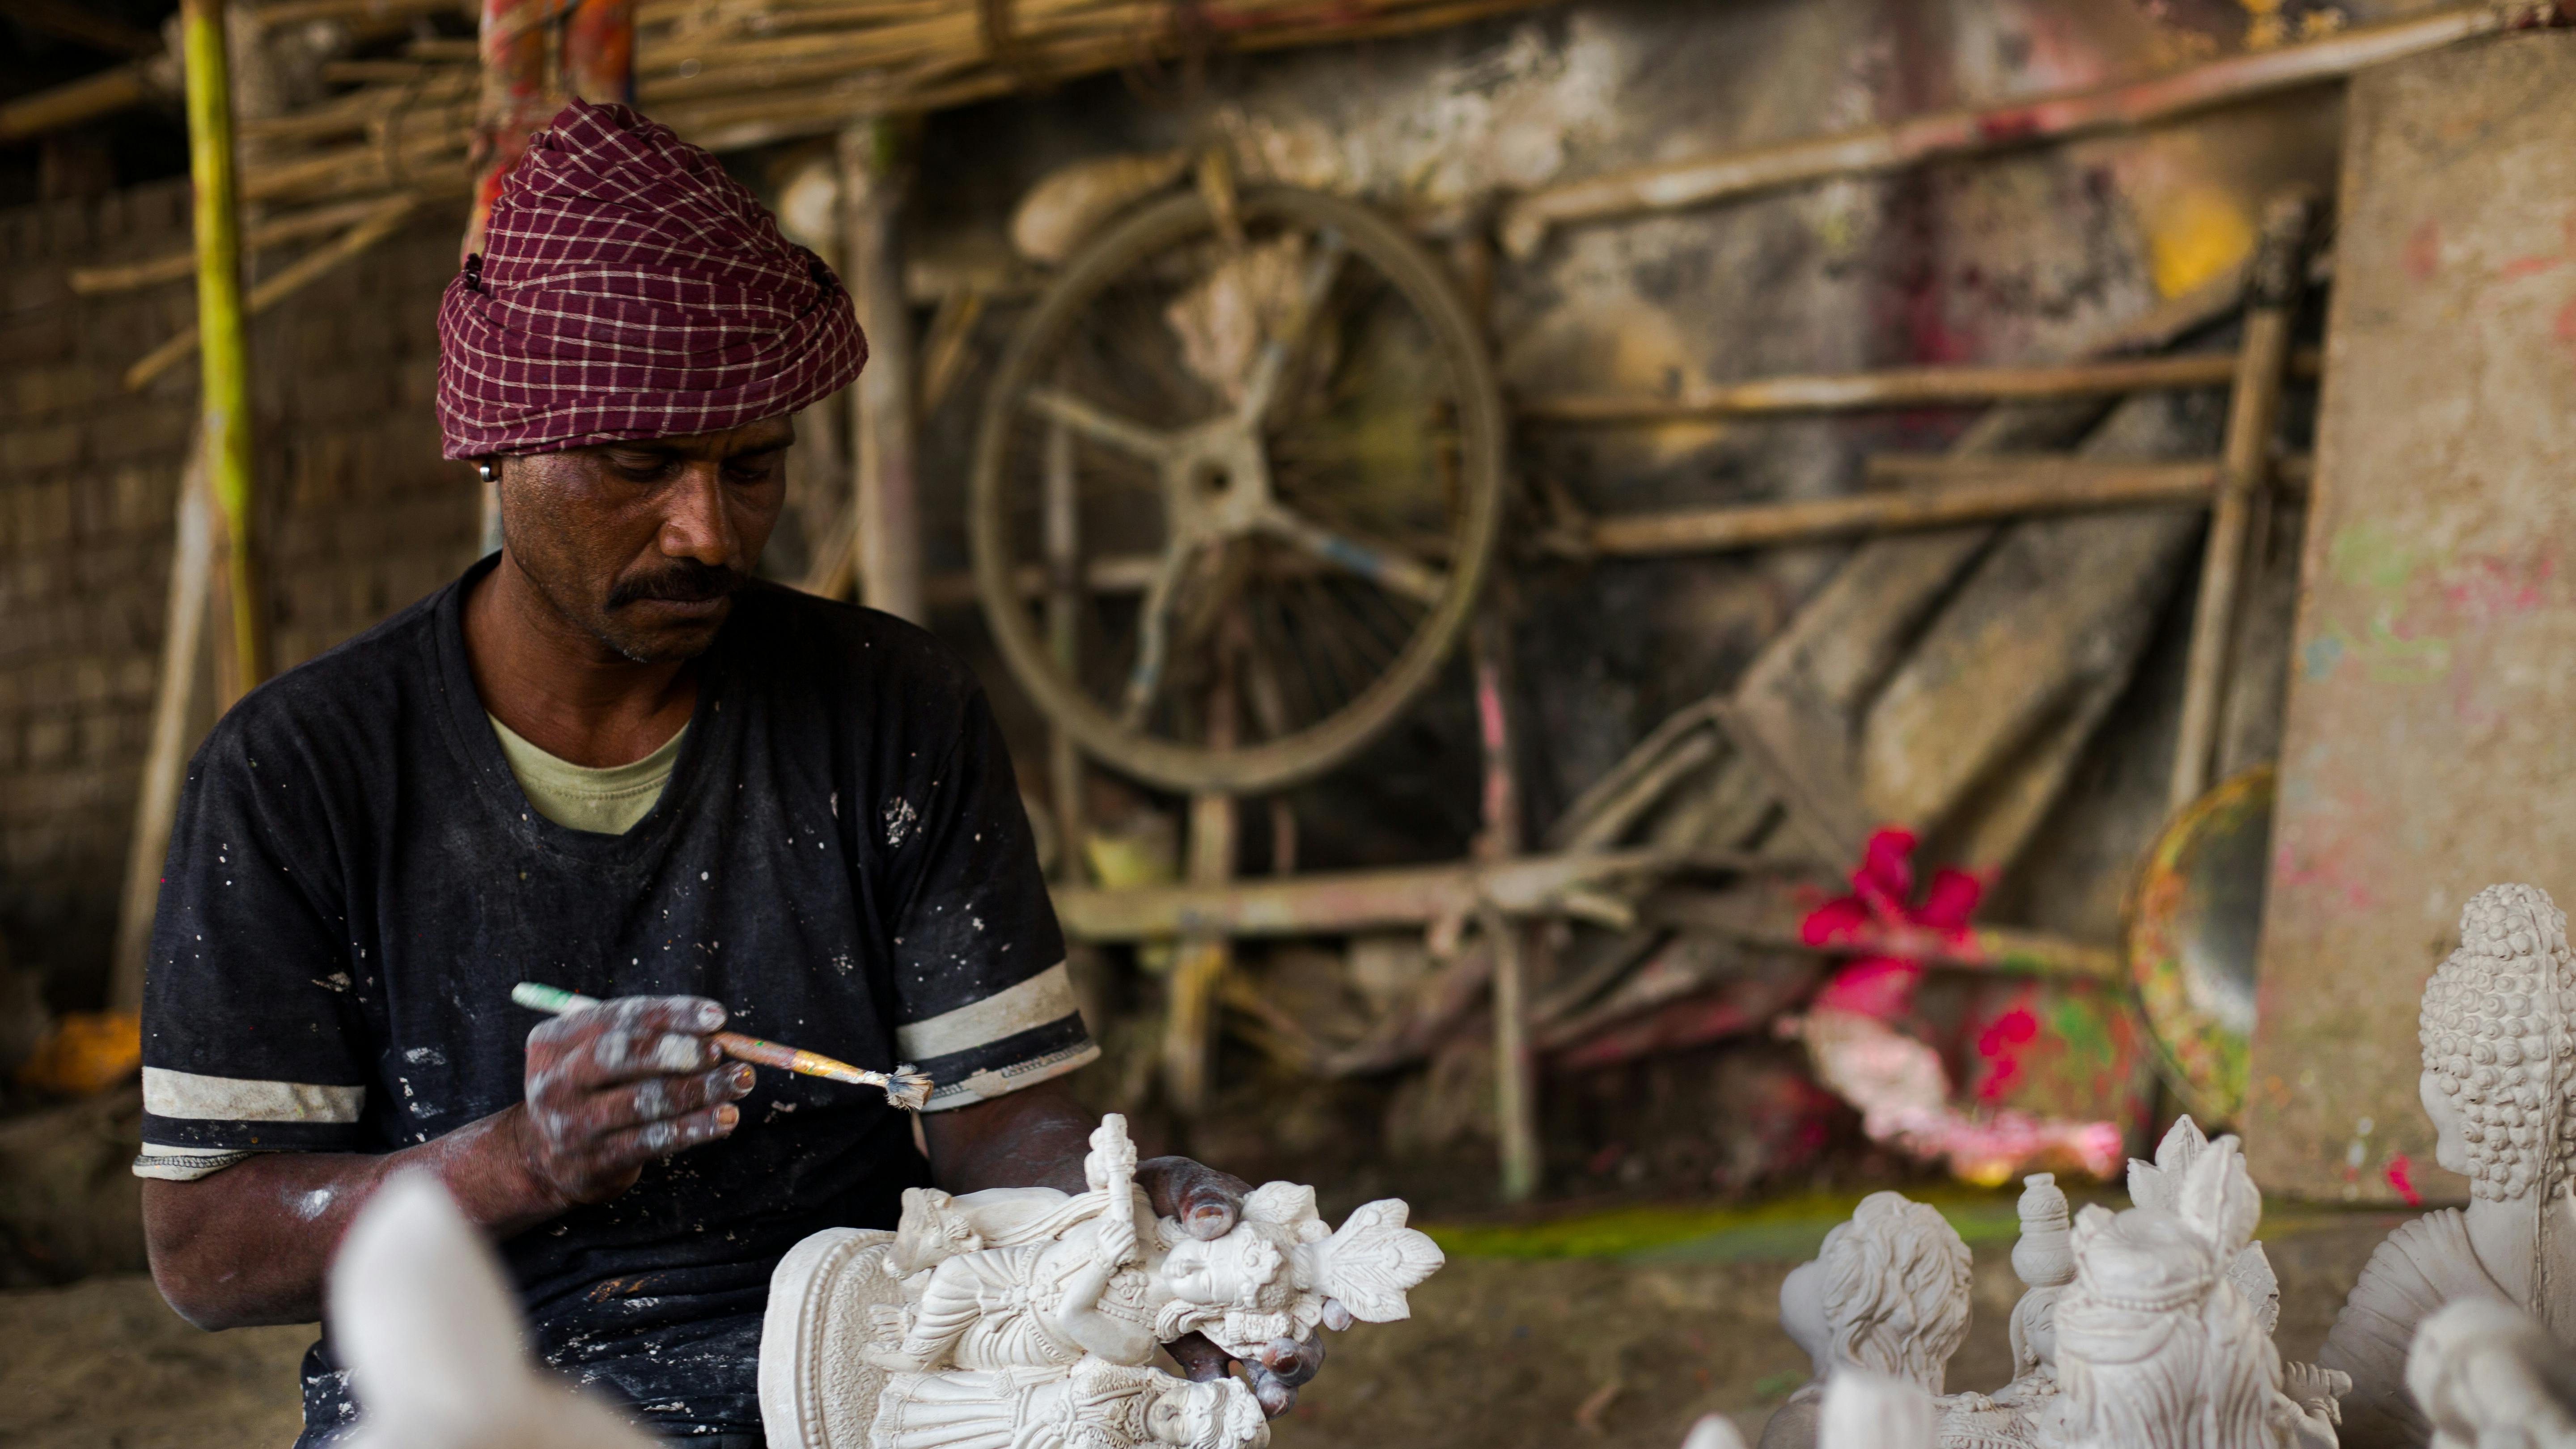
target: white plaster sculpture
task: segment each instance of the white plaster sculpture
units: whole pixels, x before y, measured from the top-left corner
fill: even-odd
[[[1160,1345],[1197,1331],[1241,1358],[1316,1329],[1407,1317],[1407,1293],[1443,1264],[1437,1245],[1406,1225],[1407,1206],[1393,1199],[1363,1205],[1335,1232],[1319,1217],[1312,1188],[1272,1182],[1250,1193],[1236,1229],[1211,1243],[1193,1239],[1172,1219],[1157,1219],[1133,1181],[1137,1154],[1114,1113],[1093,1136],[1083,1195],[1036,1187],[961,1194],[911,1190],[894,1233],[836,1229],[801,1242],[774,1273],[760,1366],[763,1410],[772,1449],[1116,1449],[1155,1442],[1209,1449],[1249,1449],[1267,1441],[1267,1428],[1242,1381],[1191,1386],[1147,1366]]]
[[[2086,1207],[2072,1229],[2077,1279],[2055,1306],[2057,1370],[2061,1394],[2054,1417],[2059,1444],[2089,1449],[2335,1449],[2335,1399],[2345,1385],[2336,1374],[2286,1375],[2265,1321],[2272,1278],[2250,1239],[2262,1205],[2233,1137],[2207,1142],[2185,1118],[2168,1137],[2157,1164],[2131,1164],[2132,1209],[2116,1215],[2100,1207]]]
[[[2026,1176],[2024,1190],[2016,1206],[2021,1228],[2011,1259],[2016,1274],[2026,1286],[2007,1326],[2016,1377],[1992,1395],[1962,1394],[1945,1404],[1937,1442],[1945,1449],[2022,1449],[2045,1442],[2052,1433],[2056,1379],[2056,1303],[2076,1278],[2068,1200],[2050,1173]]]
[[[2529,1316],[2498,1300],[2469,1297],[2433,1313],[2421,1323],[2408,1356],[2406,1387],[2432,1424],[2432,1449],[2576,1449],[2576,1362]]]
[[[524,1328],[498,1260],[433,1176],[418,1170],[395,1174],[360,1213],[336,1255],[328,1285],[334,1348],[348,1369],[361,1416],[350,1449],[651,1449],[652,1441],[605,1405],[578,1393],[540,1370],[524,1350]]]
[[[1836,1375],[1852,1368],[1912,1383],[1928,1396],[1940,1393],[1947,1361],[1964,1339],[1970,1314],[1970,1255],[1963,1241],[1935,1209],[1888,1191],[1865,1197],[1851,1220],[1828,1233],[1817,1259],[1791,1272],[1780,1289],[1782,1326],[1811,1357],[1817,1374],[1774,1413],[1763,1431],[1759,1449],[1805,1449],[1818,1443],[1818,1418],[1823,1391]]]
[[[1066,1370],[1026,1368],[893,1373],[883,1389],[871,1434],[876,1449],[1186,1449],[1259,1449],[1270,1441],[1267,1422],[1248,1386],[1237,1378],[1195,1383],[1155,1369],[1125,1365],[1088,1354]]]
[[[1935,1397],[1915,1380],[1889,1377],[1853,1367],[1832,1373],[1823,1390],[1818,1425],[1818,1449],[1933,1449],[1936,1412]]]
[[[2116,1216],[2096,1206],[2070,1225],[2065,1196],[2045,1174],[2026,1179],[2014,1268],[2027,1286],[2010,1323],[2016,1377],[1993,1394],[1963,1393],[1940,1401],[1940,1449],[2333,1449],[2341,1375],[2281,1362],[2269,1339],[2278,1315],[2277,1281],[2251,1232],[2261,1205],[2233,1137],[2210,1142],[2186,1116],[2165,1136],[2154,1161],[2131,1160],[2127,1176],[2134,1207]]]
[[[1696,1420],[1686,1434],[1680,1449],[1746,1449],[1742,1437],[1728,1418],[1721,1413],[1709,1413]]]
[[[2472,1296],[2500,1300],[2529,1312],[2563,1350],[2576,1350],[2576,1207],[2568,1196],[2576,1154],[2576,971],[2566,936],[2566,916],[2535,886],[2499,884],[2479,893],[2461,910],[2458,949],[2435,971],[2422,996],[2418,1033],[2424,1059],[2419,1096],[2437,1131],[2436,1161],[2471,1180],[2470,1207],[2435,1211],[2397,1229],[2379,1246],[2348,1298],[2320,1354],[2321,1365],[2349,1374],[2356,1387],[2345,1403],[2344,1442],[2353,1449],[2412,1449],[2428,1442],[2433,1428],[2421,1408],[2403,1392],[2408,1350],[2418,1325],[2447,1303]]]

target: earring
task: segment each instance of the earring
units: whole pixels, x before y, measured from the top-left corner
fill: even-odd
[[[497,465],[489,460],[478,460],[476,465],[480,480],[487,485],[497,484],[499,476]]]

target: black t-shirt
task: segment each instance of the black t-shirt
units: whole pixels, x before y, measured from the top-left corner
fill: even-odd
[[[927,634],[889,616],[764,585],[747,589],[701,665],[698,703],[668,784],[652,811],[622,836],[573,831],[537,814],[513,778],[466,668],[460,603],[490,559],[435,595],[251,694],[221,720],[193,762],[173,836],[148,964],[143,1175],[199,1176],[253,1150],[383,1152],[441,1135],[521,1100],[525,1037],[539,1019],[507,998],[526,979],[597,997],[689,993],[723,1002],[735,1028],[881,1070],[910,1059],[938,1083],[931,1111],[965,1105],[1070,1070],[1097,1055],[1074,1008],[1062,947],[1006,752],[972,673]],[[672,1434],[757,1431],[758,1332],[771,1269],[794,1242],[827,1226],[892,1226],[901,1189],[927,1180],[906,1121],[877,1091],[763,1069],[732,1137],[650,1165],[634,1189],[502,1243],[544,1357]],[[320,1442],[353,1412],[325,1342],[306,1361],[307,1442]]]

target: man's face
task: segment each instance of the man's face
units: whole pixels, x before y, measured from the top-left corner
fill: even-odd
[[[564,619],[632,661],[651,663],[692,658],[706,648],[730,613],[733,593],[752,575],[783,503],[785,454],[795,438],[791,419],[780,417],[720,432],[624,442],[500,459],[500,513],[507,557]]]

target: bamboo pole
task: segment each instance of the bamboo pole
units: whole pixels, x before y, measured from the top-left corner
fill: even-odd
[[[1069,677],[1079,677],[1083,589],[1078,488],[1073,435],[1061,422],[1050,422],[1046,433],[1042,483],[1044,494],[1042,525],[1045,566],[1045,619],[1053,662]],[[1059,845],[1058,879],[1075,884],[1087,878],[1084,841],[1087,832],[1083,757],[1073,735],[1060,724],[1051,724],[1048,737],[1050,774]]]
[[[241,287],[232,114],[223,0],[182,0],[181,15],[197,251],[199,331],[204,340],[201,378],[203,442],[209,490],[221,515],[226,556],[225,583],[230,606],[229,653],[234,681],[245,690],[266,678],[268,658],[266,613],[257,557],[249,348]]]
[[[165,625],[150,735],[135,812],[112,957],[109,1008],[121,1012],[140,1012],[151,928],[157,908],[159,885],[197,715],[205,623],[211,593],[215,540],[201,427],[195,431],[182,474],[165,608]]]
[[[2247,536],[2256,492],[2266,481],[2271,438],[2276,426],[2299,294],[2311,204],[2304,194],[2278,199],[2268,207],[2250,280],[2243,340],[2195,608],[2175,758],[2169,784],[2168,813],[2180,814],[2206,790],[2225,692]]]
[[[2206,505],[2215,490],[2217,470],[2206,462],[2078,465],[2059,470],[2036,465],[1986,481],[1822,499],[1598,519],[1589,527],[1588,548],[1598,555],[1645,557],[1732,551],[1891,531],[1925,529],[2002,518],[2115,509]]]
[[[1583,426],[1691,423],[1740,417],[2036,401],[2228,386],[2235,378],[2239,359],[2229,352],[2029,366],[1925,366],[1839,374],[1789,375],[1710,387],[1673,399],[1574,395],[1545,395],[1515,400],[1515,416],[1531,422]],[[2314,376],[2321,362],[2311,349],[2293,360],[2304,375]]]
[[[1543,1156],[1536,1115],[1537,1087],[1529,1021],[1531,943],[1528,925],[1485,903],[1478,912],[1478,922],[1493,951],[1492,1000],[1496,1127],[1499,1152],[1499,1193],[1504,1202],[1524,1202],[1535,1196],[1542,1178]],[[1470,639],[1483,778],[1482,805],[1483,828],[1474,846],[1477,861],[1491,866],[1521,854],[1521,808],[1510,714],[1510,638],[1500,602],[1489,597]]]
[[[1347,933],[1472,919],[1486,902],[1515,917],[1554,912],[1570,888],[1681,868],[1693,862],[1693,856],[1661,849],[1515,858],[1492,866],[1466,863],[1252,879],[1214,888],[1186,885],[1120,889],[1058,888],[1054,900],[1065,931],[1077,939],[1102,943],[1165,940],[1189,932],[1261,937]]]
[[[0,104],[0,144],[16,142],[85,123],[143,104],[155,95],[151,61],[131,61],[73,81]]]
[[[705,23],[708,7],[645,3],[638,8],[639,50],[650,62],[639,79],[641,104],[692,141],[721,151],[834,132],[877,115],[911,114],[984,100],[1084,74],[1116,70],[1169,52],[1170,10],[1163,0],[1013,0],[1011,62],[1005,65],[988,44],[985,8],[974,0],[939,0],[910,6],[775,6],[759,31]],[[336,98],[279,123],[273,135],[348,139],[319,150],[281,153],[249,175],[246,196],[296,202],[394,188],[444,196],[472,189],[474,108],[416,104],[454,88],[472,90],[473,67],[424,57],[418,79],[381,81],[352,98]],[[1358,0],[1326,7],[1307,0],[1230,4],[1219,44],[1228,51],[1250,51],[1410,33],[1529,7],[1534,0]],[[365,19],[376,0],[297,0],[263,10],[263,17]],[[386,15],[447,7],[443,0],[385,0]],[[390,136],[363,129],[398,118]]]
[[[163,42],[158,34],[70,0],[0,0],[0,16],[16,21],[24,27],[100,51],[137,58],[149,58],[163,53]]]
[[[1201,930],[1182,935],[1168,981],[1164,1050],[1165,1081],[1175,1110],[1186,1119],[1203,1115],[1211,1103],[1218,1032],[1217,1005],[1233,959],[1231,936],[1223,932]],[[1240,842],[1240,801],[1223,791],[1200,791],[1189,802],[1188,875],[1192,887],[1223,890],[1234,877]],[[1236,745],[1238,699],[1231,654],[1220,656],[1219,677],[1208,699],[1207,743],[1211,749],[1226,750]]]
[[[844,128],[839,137],[840,198],[845,277],[869,345],[869,360],[854,389],[853,516],[857,533],[859,598],[869,606],[917,623],[926,621],[916,492],[914,348],[903,285],[902,217],[909,180],[901,123],[880,117]]]
[[[1473,862],[1236,881],[1223,886],[1181,885],[1112,890],[1058,887],[1053,900],[1065,930],[1074,940],[1101,943],[1166,941],[1187,931],[1241,939],[1342,935],[1371,930],[1426,927],[1492,911],[1517,919],[1564,914],[1568,900],[1584,890],[1705,868],[1746,872],[1781,869],[1778,862],[1660,849],[1522,856],[1494,866]],[[2117,951],[2042,932],[1986,926],[1959,933],[1912,927],[1864,927],[1830,943],[1807,943],[1800,932],[1806,901],[1783,881],[1757,879],[1749,885],[1714,891],[1667,890],[1649,897],[1638,916],[1652,927],[1709,931],[1767,949],[1800,950],[1835,956],[1900,955],[1945,968],[2006,974],[2118,979],[2123,971]]]
[[[1519,257],[1535,253],[1555,226],[1647,213],[1678,210],[1829,177],[1883,173],[1940,158],[1971,155],[2153,124],[2224,105],[2255,100],[2290,88],[2339,80],[2368,66],[2554,17],[2558,6],[2487,3],[2457,6],[2389,23],[2355,28],[2318,41],[2227,58],[2167,75],[2099,88],[2058,92],[1981,108],[1960,108],[1884,125],[1632,170],[1534,192],[1505,208],[1500,231],[1505,247]]]
[[[139,289],[195,277],[198,262],[193,249],[136,262],[72,269],[66,276],[70,290],[77,295],[92,296]],[[385,198],[367,198],[266,220],[247,229],[242,240],[245,251],[254,252],[346,229],[363,221],[387,203]]]
[[[257,316],[394,234],[413,207],[413,198],[399,196],[375,203],[366,219],[333,242],[314,250],[254,287],[248,296],[247,315]],[[138,391],[199,348],[200,329],[183,329],[132,365],[123,376],[123,384],[128,391]]]

